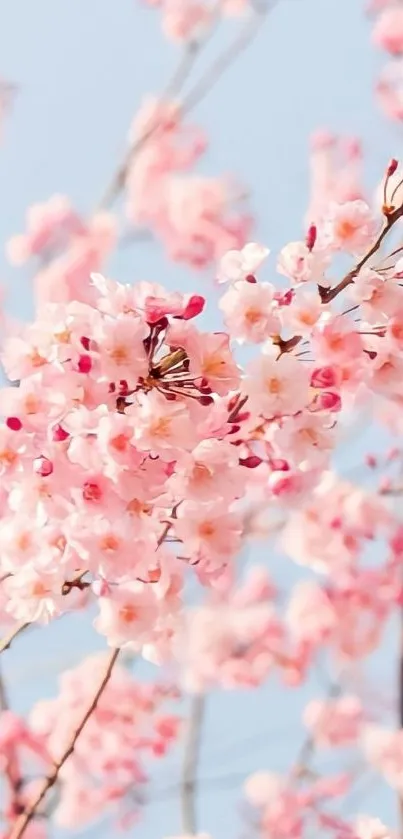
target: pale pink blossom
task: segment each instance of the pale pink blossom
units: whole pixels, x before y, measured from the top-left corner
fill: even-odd
[[[362,199],[339,204],[334,203],[330,206],[324,227],[324,236],[329,248],[340,250],[355,254],[360,254],[371,246],[377,234],[379,224],[375,219],[369,206]]]
[[[278,358],[272,353],[264,355],[251,363],[248,368],[249,377],[246,383],[246,391],[248,395],[251,409],[269,419],[278,415],[293,414],[305,408],[309,401],[309,373],[306,367],[296,358],[289,354],[282,355]]]
[[[389,7],[384,9],[375,22],[372,34],[372,40],[375,45],[394,55],[400,55],[403,51],[403,9],[398,5],[393,4]]]
[[[314,700],[307,705],[304,712],[304,723],[311,732],[317,744],[330,747],[335,746],[355,745],[358,740],[363,721],[363,706],[357,697],[347,695],[336,699],[324,701]]]
[[[324,286],[328,284],[325,278],[325,270],[327,266],[328,259],[324,253],[313,250],[309,250],[307,246],[304,242],[291,242],[283,248],[278,257],[277,268],[278,272],[290,279],[292,283],[298,284],[308,282],[313,282]]]
[[[254,243],[248,243],[239,251],[235,250],[227,252],[221,259],[219,265],[219,272],[217,278],[218,282],[236,281],[245,280],[248,275],[253,275],[261,266],[270,253],[268,249],[261,245]]]
[[[233,338],[237,339],[239,343],[261,343],[279,332],[280,326],[274,295],[275,291],[274,287],[268,283],[257,283],[237,282],[222,297],[219,305],[224,314],[224,321],[226,326]]]

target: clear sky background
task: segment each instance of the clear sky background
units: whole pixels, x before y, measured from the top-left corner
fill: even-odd
[[[0,74],[18,85],[20,89],[0,147],[0,243],[24,229],[26,207],[55,193],[66,193],[84,214],[95,205],[124,150],[128,125],[144,94],[160,92],[178,57],[177,49],[162,39],[158,16],[136,0],[4,0],[0,5]],[[308,181],[307,151],[310,132],[321,127],[364,139],[367,183],[376,185],[390,156],[401,156],[401,136],[379,114],[371,92],[381,60],[370,47],[370,31],[362,0],[280,0],[250,50],[241,57],[191,117],[207,129],[212,143],[202,171],[214,174],[231,171],[250,188],[252,205],[258,220],[256,238],[275,250],[301,234],[301,218],[306,208]],[[298,714],[313,685],[299,693],[283,692],[272,681],[259,692],[222,694],[209,700],[200,773],[199,826],[218,839],[231,839],[246,832],[240,793],[244,776],[258,769],[285,771],[301,740]],[[58,671],[81,660],[83,652],[103,646],[82,615],[21,638],[4,657],[13,704],[25,711],[37,697],[54,695]],[[180,755],[179,751],[157,766],[149,789],[150,804],[136,833],[144,839],[155,839],[180,833],[178,786]],[[118,255],[110,272],[124,282],[151,278],[172,288],[189,289],[212,281],[166,262],[158,245],[140,244]],[[7,288],[9,307],[15,316],[26,318],[32,309],[30,271],[10,269],[0,248],[0,279]],[[366,778],[356,797],[346,802],[346,808],[370,812],[394,822],[395,802],[379,783],[366,786]],[[288,587],[299,574],[292,565],[263,548],[248,552],[244,562],[266,561],[279,573],[281,586]],[[374,673],[390,698],[393,694],[393,644],[390,638],[376,660]],[[353,468],[373,438],[355,435],[354,443],[343,452],[342,467]],[[200,71],[235,31],[230,23],[200,61]],[[116,835],[114,827],[109,824],[81,834],[100,838]],[[210,325],[216,325],[215,316],[207,313]]]

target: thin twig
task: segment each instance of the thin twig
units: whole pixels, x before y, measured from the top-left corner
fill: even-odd
[[[7,756],[5,755],[4,775],[9,787],[11,798],[11,807],[16,812],[21,812],[20,808],[20,796],[22,785],[22,779],[17,749],[15,745],[9,749]],[[0,670],[0,713],[10,709],[10,705],[4,677]]]
[[[202,694],[198,694],[192,698],[189,718],[187,724],[187,733],[185,741],[181,790],[182,820],[182,829],[184,834],[192,835],[197,833],[196,801],[198,765],[199,761],[202,729],[205,711],[205,696]]]
[[[188,114],[195,106],[199,104],[236,58],[251,42],[257,34],[262,22],[277,0],[262,8],[254,8],[254,13],[251,19],[227,50],[222,53],[178,106],[181,115]],[[98,204],[97,209],[105,209],[111,206],[124,188],[130,168],[136,156],[161,127],[161,123],[157,121],[149,124],[128,150],[124,159],[114,174]],[[162,95],[162,100],[178,96],[189,76],[196,60],[202,49],[212,36],[215,27],[211,26],[208,34],[199,41],[192,42],[184,54],[178,67]]]
[[[119,655],[120,649],[114,649],[110,656],[107,667],[99,686],[90,705],[84,715],[79,725],[75,731],[67,748],[60,759],[56,763],[52,772],[44,781],[38,793],[33,801],[23,814],[17,819],[7,838],[8,839],[21,839],[26,828],[36,814],[40,805],[46,796],[48,792],[56,784],[61,769],[73,752],[77,741],[91,716],[96,709],[99,701],[110,679],[115,664]]]
[[[4,651],[9,648],[14,639],[27,628],[31,624],[27,623],[21,623],[15,628],[4,638],[0,642],[0,655]]]
[[[112,205],[124,187],[131,164],[136,156],[161,127],[161,121],[151,121],[141,134],[129,148],[122,162],[117,169],[112,178],[98,204],[98,209],[105,209]],[[171,99],[179,94],[191,72],[198,55],[212,33],[210,32],[208,36],[199,41],[190,42],[181,58],[179,63],[161,96],[162,101]]]
[[[256,37],[261,27],[263,20],[267,15],[273,4],[269,4],[263,9],[256,10],[248,22],[239,35],[230,45],[227,50],[222,53],[211,66],[204,76],[196,84],[182,103],[181,114],[188,114],[194,107],[200,103],[215,84],[219,80],[234,61]]]

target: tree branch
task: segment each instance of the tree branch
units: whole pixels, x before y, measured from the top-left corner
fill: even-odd
[[[182,822],[182,829],[184,834],[192,835],[197,833],[196,801],[198,764],[199,763],[202,729],[205,712],[205,695],[199,694],[192,698],[190,713],[187,725],[187,731],[184,748],[184,753],[181,790]]]
[[[278,0],[273,0],[263,7],[255,6],[253,16],[227,50],[222,53],[179,105],[181,114],[188,114],[195,106],[201,102],[216,82],[233,62],[240,52],[244,50],[257,34],[262,21]],[[157,132],[162,125],[158,122],[151,122],[141,135],[134,142],[125,155],[123,162],[119,165],[98,204],[98,210],[112,206],[124,188],[130,168],[135,158],[145,145]],[[216,26],[212,26],[207,35],[200,40],[192,42],[184,54],[173,76],[161,96],[162,100],[172,98],[180,93],[192,70],[195,62],[202,49],[212,36]]]
[[[7,636],[0,641],[0,654],[11,646],[12,641],[30,625],[29,623],[20,623],[17,627],[12,630]]]
[[[73,752],[77,741],[91,716],[95,710],[102,695],[110,679],[115,664],[120,653],[120,649],[116,649],[111,653],[105,673],[91,703],[74,733],[70,743],[60,759],[56,763],[52,772],[44,781],[37,795],[33,801],[25,811],[16,821],[13,827],[9,833],[7,839],[21,839],[24,833],[26,828],[36,814],[40,805],[46,796],[48,792],[55,784],[58,778],[61,769]]]
[[[334,287],[329,289],[319,286],[319,291],[322,303],[326,304],[330,302],[349,285],[352,284],[362,269],[372,257],[380,248],[384,240],[394,225],[403,215],[403,205],[387,215],[385,225],[374,244],[366,254],[346,276]]]

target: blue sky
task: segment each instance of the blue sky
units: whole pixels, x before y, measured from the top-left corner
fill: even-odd
[[[177,59],[177,49],[162,39],[158,16],[138,0],[14,0],[0,9],[0,74],[20,87],[0,151],[0,188],[4,203],[0,221],[0,242],[24,229],[26,207],[57,192],[68,195],[84,214],[95,205],[124,150],[127,127],[144,94],[161,91]],[[400,133],[384,121],[371,94],[380,59],[369,46],[370,29],[361,0],[280,0],[251,49],[243,55],[191,117],[207,128],[212,143],[202,171],[214,174],[231,171],[250,188],[252,204],[258,219],[257,238],[275,251],[284,243],[300,236],[302,215],[306,207],[308,180],[307,153],[310,133],[319,126],[364,139],[367,184],[376,184],[389,158],[401,155]],[[257,769],[284,770],[299,744],[298,712],[309,691],[283,694],[272,682],[257,693],[220,694],[209,701],[200,774],[199,824],[217,839],[231,839],[244,829],[240,792],[243,776]],[[103,645],[81,615],[40,633],[36,631],[16,643],[13,652],[4,657],[13,702],[23,711],[37,698],[54,693],[58,671],[79,661],[84,652]],[[143,839],[157,839],[180,832],[177,785],[181,754],[176,753],[157,768],[150,790],[150,805],[137,831]],[[189,289],[209,281],[166,262],[158,245],[140,244],[118,255],[110,272],[124,281],[151,278],[172,288]],[[8,266],[0,249],[0,281],[7,289],[9,307],[15,316],[27,318],[32,304],[29,269],[15,270]],[[352,807],[382,815],[389,823],[395,818],[393,797],[374,785],[353,802]],[[262,548],[244,558],[247,563],[257,560],[274,564],[282,585],[288,586],[298,574],[290,564]],[[376,677],[393,691],[393,659],[387,645],[376,663]],[[343,452],[343,466],[354,466],[372,438],[356,440]],[[234,32],[230,24],[200,60],[200,71]],[[111,825],[87,833],[97,837],[110,835]],[[215,324],[214,314],[207,312],[211,324]]]

